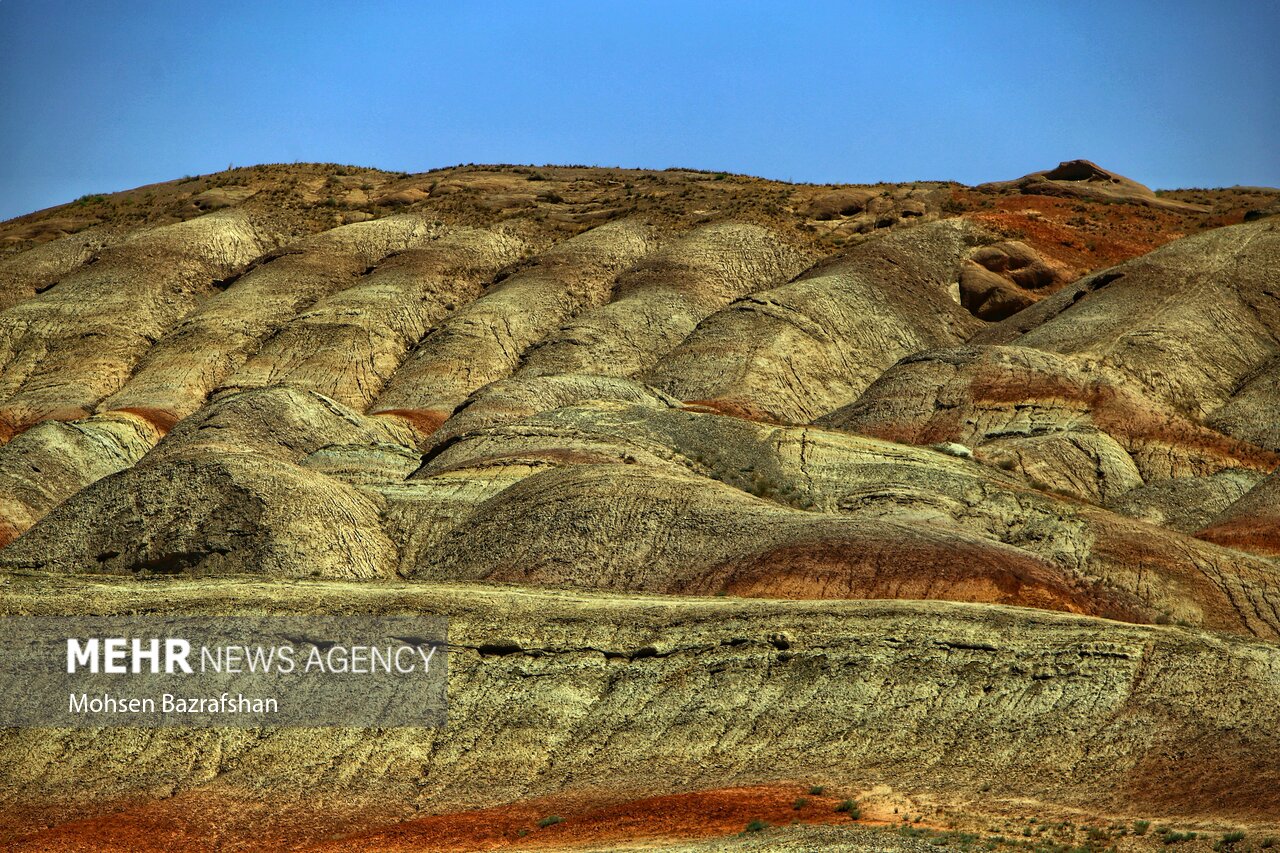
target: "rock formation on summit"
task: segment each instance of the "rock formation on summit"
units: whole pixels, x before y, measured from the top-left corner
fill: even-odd
[[[1014,180],[980,185],[979,189],[1004,190],[1016,190],[1029,195],[1061,196],[1103,201],[1132,203],[1185,212],[1204,211],[1204,207],[1161,197],[1145,185],[1105,169],[1088,160],[1069,160],[1061,163],[1053,169],[1035,172]]]

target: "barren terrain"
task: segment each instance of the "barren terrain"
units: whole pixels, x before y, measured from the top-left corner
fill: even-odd
[[[1280,213],[1280,190],[1245,188],[1157,192],[1082,160],[973,188],[945,182],[860,186],[792,185],[725,173],[469,165],[412,175],[330,165],[262,165],[92,197],[0,224],[0,604],[7,613],[434,613],[450,617],[450,719],[443,729],[0,730],[0,845],[16,850],[925,850],[945,846],[1051,850],[1262,849],[1280,832]]]

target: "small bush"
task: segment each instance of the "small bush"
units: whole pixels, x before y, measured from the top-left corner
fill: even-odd
[[[825,791],[825,787],[821,786],[812,786],[808,789],[808,793],[813,796],[819,796],[823,795]]]
[[[1215,846],[1215,850],[1224,850],[1233,846],[1244,839],[1245,833],[1241,831],[1232,831],[1234,832],[1225,833],[1220,840]]]
[[[555,815],[551,815],[543,818],[537,821],[537,825],[541,828],[546,828],[562,822],[564,820],[561,816]]]
[[[769,825],[766,821],[760,820],[754,820],[746,825],[745,832],[759,832],[769,827]]]
[[[846,799],[837,805],[834,810],[839,813],[845,813],[849,816],[851,820],[858,820],[861,816],[860,807],[854,800]]]
[[[1193,832],[1182,833],[1172,830],[1168,830],[1163,835],[1162,841],[1166,845],[1172,845],[1192,841],[1197,838],[1197,833]]]
[[[1260,844],[1260,848],[1265,849],[1270,849],[1274,847],[1279,843],[1275,837],[1265,837]]]
[[[1145,835],[1150,827],[1150,822],[1145,820],[1139,820],[1134,822],[1133,827],[1133,831],[1135,835]]]
[[[809,806],[810,802],[808,799],[802,797],[795,800],[793,804],[793,810],[801,810]]]

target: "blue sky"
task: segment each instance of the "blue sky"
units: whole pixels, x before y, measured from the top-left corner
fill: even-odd
[[[950,178],[967,183],[1009,178],[1082,156],[1155,187],[1280,183],[1280,2],[836,2],[426,2],[241,0],[0,1],[0,219],[98,192],[261,162],[328,161],[415,172],[460,162],[571,163],[649,167],[687,166],[817,183]]]

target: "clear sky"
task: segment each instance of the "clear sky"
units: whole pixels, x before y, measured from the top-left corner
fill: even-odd
[[[0,0],[0,219],[96,193],[261,162],[328,161],[413,172],[462,162],[571,163],[649,167],[686,166],[813,182],[949,179],[970,183],[1010,178],[1080,156],[1158,188],[1244,184],[1280,186],[1280,6],[1276,0],[931,2],[743,2],[560,0],[521,2],[258,0]]]

